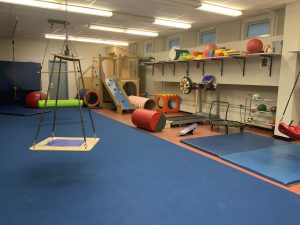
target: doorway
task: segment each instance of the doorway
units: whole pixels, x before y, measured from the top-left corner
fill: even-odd
[[[60,82],[58,99],[68,99],[68,75],[66,71],[67,71],[67,62],[61,62],[61,71]],[[49,73],[51,73],[52,67],[53,66],[54,66],[52,83],[51,82],[50,89],[50,94],[49,98],[51,99],[55,99],[58,86],[58,77],[59,65],[59,61],[55,61],[55,62],[52,60],[49,61]],[[50,75],[49,77],[49,83],[50,81]]]

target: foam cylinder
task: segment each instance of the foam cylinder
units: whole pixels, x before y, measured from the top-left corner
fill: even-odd
[[[72,107],[79,106],[80,103],[81,107],[83,105],[83,101],[81,100],[79,101],[76,99],[72,100],[58,100],[57,103],[57,107]],[[55,107],[56,101],[57,100],[47,100],[47,104],[46,107]],[[43,108],[45,103],[45,100],[39,100],[38,102],[38,106],[39,108]]]
[[[164,128],[163,121],[162,117],[164,117],[164,115],[162,113],[154,111],[143,109],[137,109],[133,112],[132,117],[132,121],[134,125],[138,127],[146,130],[155,132],[156,131],[160,131]],[[161,120],[162,118],[162,121],[159,120]]]
[[[173,61],[174,60],[178,60],[180,56],[180,54],[185,53],[189,54],[189,51],[187,50],[176,49],[172,48],[169,52],[169,60]]]
[[[137,108],[152,110],[154,110],[156,107],[156,102],[154,100],[147,98],[136,96],[128,96],[129,100],[131,103],[132,104]]]
[[[85,105],[89,107],[95,107],[99,105],[100,103],[100,98],[98,92],[95,90],[89,90],[84,93],[86,94],[83,94],[83,100]]]

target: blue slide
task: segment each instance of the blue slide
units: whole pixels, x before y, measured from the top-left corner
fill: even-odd
[[[117,107],[120,105],[122,106],[122,110],[130,110],[134,109],[134,107],[130,102],[127,95],[123,89],[114,78],[105,78],[105,84],[106,88],[110,94],[113,100]]]

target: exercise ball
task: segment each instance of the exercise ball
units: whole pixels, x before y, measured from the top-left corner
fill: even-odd
[[[263,111],[267,111],[267,108],[265,104],[261,104],[257,106],[257,110],[263,112]]]
[[[38,101],[41,100],[45,100],[47,96],[43,93],[40,91],[36,91],[29,93],[26,97],[25,102],[28,107],[33,108],[38,108]]]
[[[209,57],[209,53],[211,50],[215,50],[218,49],[217,45],[213,43],[208,43],[210,44],[206,44],[204,47],[204,52],[203,50],[204,54],[204,57]]]
[[[271,113],[276,114],[277,108],[276,106],[272,106],[270,109]]]
[[[252,99],[255,100],[260,100],[261,99],[260,94],[256,93],[252,95]]]
[[[261,40],[257,39],[254,39],[250,40],[247,44],[247,49],[248,53],[252,54],[257,53],[258,53],[262,52],[263,46],[263,44]]]

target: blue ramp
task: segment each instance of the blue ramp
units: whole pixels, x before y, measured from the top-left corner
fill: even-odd
[[[108,88],[107,88],[110,93],[115,97],[115,99],[113,98],[114,102],[116,100],[115,104],[120,104],[123,106],[123,110],[130,110],[134,109],[134,108],[130,102],[125,92],[122,87],[120,87],[118,83],[115,79],[111,78],[105,78],[105,81]]]
[[[263,148],[253,151],[237,153],[223,156],[222,158],[234,164],[244,168],[252,171],[258,174],[287,186],[300,182],[300,145],[288,144],[289,145],[274,146],[267,148]]]
[[[181,140],[181,142],[200,150],[204,151],[210,154],[220,157],[224,155],[241,152],[245,152],[255,150],[260,148],[264,148],[273,146],[289,144],[287,142],[279,140],[250,133],[245,132],[243,133],[238,133],[225,135],[205,137],[188,139]]]

